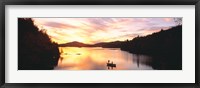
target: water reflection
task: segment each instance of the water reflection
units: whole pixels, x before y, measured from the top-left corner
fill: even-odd
[[[115,70],[125,70],[148,69],[152,69],[152,67],[147,64],[151,62],[151,57],[150,57],[143,55],[138,55],[129,53],[125,51],[123,51],[118,48],[110,48],[92,47],[84,47],[80,48],[76,47],[59,47],[59,49],[61,52],[60,58],[57,67],[55,67],[55,69],[68,70],[108,70],[106,69]]]
[[[137,65],[139,69],[139,55],[137,55]]]

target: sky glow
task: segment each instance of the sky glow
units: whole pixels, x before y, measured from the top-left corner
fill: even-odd
[[[130,40],[139,35],[139,36],[143,36],[156,32],[160,31],[161,29],[165,30],[171,27],[176,26],[176,23],[174,22],[174,18],[33,18],[34,22],[35,25],[39,27],[39,29],[45,29],[47,33],[53,41],[57,42],[59,44],[70,42],[77,41],[90,44],[93,44],[101,42],[119,41]]]

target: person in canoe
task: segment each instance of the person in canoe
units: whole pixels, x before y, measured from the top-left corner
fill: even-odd
[[[110,70],[110,66],[113,70],[113,67],[116,67],[116,63],[115,65],[112,60],[111,64],[109,59],[107,63],[108,70],[109,68]]]

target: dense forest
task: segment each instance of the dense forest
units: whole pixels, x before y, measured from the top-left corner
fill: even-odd
[[[55,65],[57,65],[60,54],[59,53],[58,44],[52,42],[48,35],[46,34],[44,30],[39,30],[37,26],[35,26],[32,19],[28,18],[19,18],[18,21],[18,69],[21,70],[38,70],[53,69]]]
[[[152,66],[156,69],[182,69],[182,25],[178,25],[180,26],[173,27],[167,30],[161,30],[160,32],[154,33],[153,34],[141,37],[139,37],[139,36],[129,41],[124,42],[122,43],[120,48],[123,50],[128,51],[132,53],[141,54],[146,54],[151,56],[154,58],[153,61]]]

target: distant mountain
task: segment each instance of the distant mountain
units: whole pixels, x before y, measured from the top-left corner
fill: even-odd
[[[111,48],[119,48],[122,43],[122,41],[114,41],[112,42],[103,42],[94,44],[93,47],[98,47]]]
[[[92,45],[88,44],[85,44],[80,42],[74,41],[75,42],[71,42],[63,44],[59,44],[60,47],[90,47]]]
[[[102,42],[94,44],[87,44],[75,41],[73,42],[66,43],[62,44],[59,44],[60,47],[98,47],[111,48],[116,48],[121,47],[119,45],[123,42],[119,41],[107,42]]]

